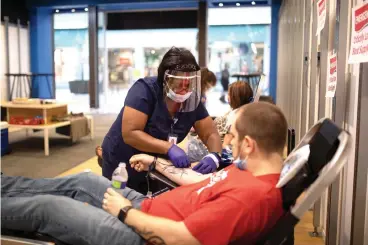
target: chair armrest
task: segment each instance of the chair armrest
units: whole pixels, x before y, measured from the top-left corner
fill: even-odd
[[[156,179],[161,182],[167,185],[170,189],[175,189],[173,188],[179,187],[179,185],[172,181],[171,180],[160,173],[158,171],[154,170],[155,171],[150,172],[150,175],[151,179]]]
[[[0,244],[5,243],[3,244],[25,245],[29,244],[44,245],[54,244],[57,245],[68,245],[68,244],[50,236],[35,232],[23,231],[17,230],[13,230],[2,228],[1,231],[1,240]]]

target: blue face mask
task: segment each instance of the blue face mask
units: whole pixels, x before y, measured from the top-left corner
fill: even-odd
[[[240,155],[242,151],[243,147],[243,142],[242,142],[240,150],[238,154],[239,154],[236,160],[235,159],[233,163],[237,166],[236,167],[241,170],[246,170],[247,166],[247,158],[243,160],[240,159]]]
[[[246,159],[242,160],[241,160],[239,156],[233,163],[235,164],[238,169],[242,170],[246,170],[247,166],[247,161]]]

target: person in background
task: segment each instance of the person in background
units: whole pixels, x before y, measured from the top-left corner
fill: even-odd
[[[253,102],[253,91],[249,83],[242,81],[238,81],[231,84],[229,88],[228,97],[228,101],[231,107],[230,111],[223,116],[215,119],[215,123],[219,132],[222,143],[223,148],[229,145],[233,137],[228,133],[232,124],[234,123],[236,113],[240,107],[249,103]]]
[[[201,101],[205,107],[206,105],[207,98],[206,96],[206,92],[213,87],[216,86],[217,79],[215,74],[207,68],[201,68],[201,90],[202,94],[201,97]],[[194,127],[192,127],[190,131],[191,134],[196,134],[195,131]]]
[[[206,104],[206,100],[207,100],[206,96],[206,92],[213,87],[216,86],[217,79],[214,73],[207,68],[202,68],[201,71],[201,90],[202,94],[201,97],[201,101],[205,106]]]
[[[222,148],[227,149],[232,139],[232,135],[228,133],[230,128],[234,121],[236,112],[240,107],[253,101],[253,91],[249,84],[243,81],[239,81],[232,83],[229,87],[228,95],[228,99],[231,109],[231,110],[224,115],[219,117],[216,117],[214,121],[222,142]],[[197,137],[192,137],[188,143],[188,155],[191,162],[197,161],[205,155],[209,153],[206,147]],[[222,157],[224,154],[224,149],[222,152]],[[230,151],[228,148],[228,152]]]
[[[226,103],[225,97],[228,90],[229,84],[230,75],[229,70],[229,64],[227,63],[225,63],[225,67],[223,71],[222,69],[221,76],[221,84],[223,88],[223,92],[221,98],[220,96],[220,101],[224,103]]]

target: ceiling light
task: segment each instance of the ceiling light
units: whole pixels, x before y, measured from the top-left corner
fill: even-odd
[[[236,3],[236,6],[240,6],[240,3]]]
[[[223,5],[223,3],[219,3],[219,6],[222,7]]]
[[[59,13],[59,10],[57,9],[54,11],[57,13]]]
[[[254,1],[253,0],[251,4],[253,5],[256,5],[256,2]]]
[[[75,9],[72,9],[71,12],[75,12]]]
[[[88,10],[88,8],[83,9],[87,12]]]

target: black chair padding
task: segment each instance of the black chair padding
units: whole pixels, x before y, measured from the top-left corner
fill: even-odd
[[[173,189],[177,187],[179,187],[180,186],[168,178],[166,177],[162,174],[155,170],[150,173],[151,177],[152,178],[156,179],[161,182],[165,184],[169,189]]]

